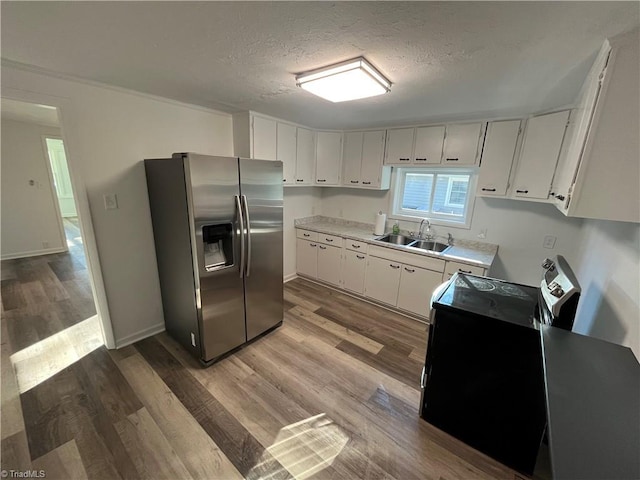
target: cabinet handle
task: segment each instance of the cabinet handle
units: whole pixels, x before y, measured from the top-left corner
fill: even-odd
[[[320,182],[326,182],[326,179],[318,179],[315,181]]]
[[[521,193],[526,194],[530,191],[526,190],[516,190],[516,193]]]
[[[318,245],[316,244],[310,243],[311,248],[312,247],[316,247]]]
[[[352,247],[356,249],[362,248],[361,247],[360,245],[352,244]]]
[[[483,191],[494,192],[497,190],[494,188],[482,188],[481,190]]]
[[[370,182],[364,182],[363,180],[362,184],[365,185],[369,185],[372,183]]]
[[[555,195],[555,198],[561,201],[565,200],[565,196],[563,195]]]
[[[403,162],[407,162],[410,161],[410,158],[399,158],[399,161]]]
[[[304,179],[296,179],[296,182],[304,182]]]
[[[326,241],[331,243],[332,242],[335,240],[329,238],[325,238]]]
[[[415,271],[415,269],[410,269],[406,267],[405,266],[404,270],[410,273],[414,273]]]
[[[303,236],[306,237],[310,237],[310,234],[306,233],[303,233]]]
[[[328,248],[321,245],[318,247],[323,250],[325,250]]]
[[[389,264],[390,267],[394,269],[398,269],[401,267],[398,265]]]
[[[350,183],[355,184],[359,183],[359,181],[351,180]]]
[[[356,258],[360,259],[364,259],[366,257],[361,255],[356,255]]]
[[[462,273],[471,274],[472,274],[472,271],[460,269],[458,269],[458,272]]]
[[[286,182],[288,180],[284,179],[283,178],[283,182]]]
[[[459,158],[446,158],[446,161],[459,161]]]
[[[416,158],[415,161],[418,162],[426,162],[427,160],[427,158]]]

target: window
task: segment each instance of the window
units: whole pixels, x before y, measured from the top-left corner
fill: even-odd
[[[476,175],[474,169],[412,168],[397,168],[396,173],[392,212],[393,217],[408,220],[415,220],[423,218],[429,218],[437,223],[469,228],[474,198]]]

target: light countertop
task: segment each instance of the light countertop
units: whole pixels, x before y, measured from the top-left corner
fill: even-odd
[[[300,218],[295,220],[295,227],[316,232],[340,236],[354,240],[363,241],[372,245],[381,246],[415,254],[439,258],[449,261],[454,261],[488,269],[494,260],[498,250],[498,245],[454,239],[454,245],[442,253],[426,251],[421,249],[391,244],[376,240],[382,236],[373,234],[374,226],[375,225],[321,216]],[[408,232],[400,232],[406,235]]]

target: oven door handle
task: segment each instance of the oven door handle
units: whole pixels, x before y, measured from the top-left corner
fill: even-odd
[[[420,383],[421,389],[424,389],[426,385],[425,378],[426,369],[426,365],[424,366],[423,366],[420,379]]]

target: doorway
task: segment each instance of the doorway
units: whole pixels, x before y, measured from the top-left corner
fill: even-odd
[[[16,375],[16,388],[20,394],[44,381],[105,343],[96,305],[82,231],[82,219],[78,212],[57,108],[2,98],[2,199],[1,290],[1,316],[3,336],[3,363],[9,361]]]

